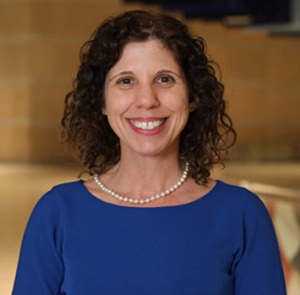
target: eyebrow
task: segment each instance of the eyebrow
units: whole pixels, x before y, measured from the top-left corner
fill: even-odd
[[[168,70],[165,69],[160,71],[156,74],[160,74],[167,73],[174,74],[175,75],[181,79],[182,79],[181,75],[176,73],[177,72],[175,72]]]
[[[123,71],[119,73],[109,79],[109,82],[113,80],[119,76],[127,75],[131,74],[129,75],[135,74],[131,71]],[[157,75],[161,74],[166,73],[174,74],[175,75],[181,79],[182,79],[182,76],[181,75],[169,70],[165,69],[161,70],[156,73]]]
[[[116,77],[124,75],[133,74],[133,72],[131,71],[123,71],[114,76],[109,79],[109,82],[116,78]]]

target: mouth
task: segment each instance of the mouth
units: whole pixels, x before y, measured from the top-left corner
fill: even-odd
[[[166,121],[168,119],[164,119],[149,121],[141,121],[137,120],[129,119],[129,122],[134,126],[139,129],[146,130],[152,130],[158,128],[163,125]]]

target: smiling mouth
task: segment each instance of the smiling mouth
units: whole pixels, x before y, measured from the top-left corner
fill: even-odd
[[[148,122],[143,121],[139,121],[131,120],[130,118],[129,122],[137,128],[144,130],[152,130],[161,126],[166,122],[166,119],[150,121]]]

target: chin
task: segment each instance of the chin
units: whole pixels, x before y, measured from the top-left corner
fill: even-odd
[[[145,157],[152,157],[156,156],[169,155],[175,151],[178,151],[179,147],[179,140],[167,140],[165,137],[164,140],[151,140],[135,141],[133,140],[131,141],[127,139],[127,144],[125,141],[121,142],[121,155],[125,155],[125,154],[133,152],[138,155]]]
[[[171,153],[171,152],[175,149],[170,147],[154,146],[148,146],[146,147],[135,149],[135,152],[140,155],[144,157],[150,157],[167,155]]]

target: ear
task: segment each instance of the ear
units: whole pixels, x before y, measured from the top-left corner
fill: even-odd
[[[189,112],[193,112],[197,107],[197,103],[194,101],[195,102],[191,102],[189,105]]]
[[[104,105],[101,109],[101,111],[103,115],[107,115],[107,112],[105,107]]]

